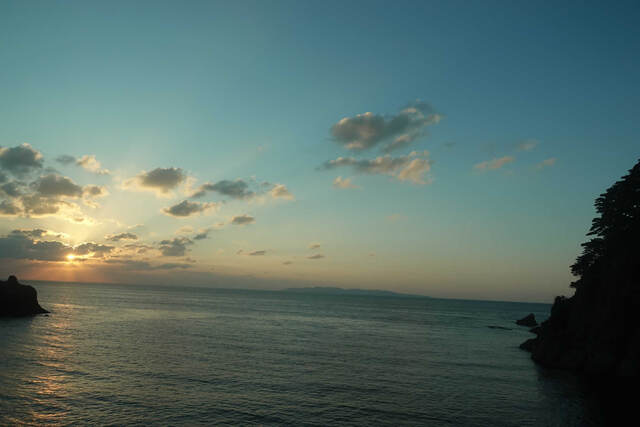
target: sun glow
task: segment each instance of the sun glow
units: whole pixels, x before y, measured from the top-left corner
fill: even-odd
[[[72,254],[68,254],[66,257],[69,262],[75,261],[73,260],[77,257],[76,256]]]

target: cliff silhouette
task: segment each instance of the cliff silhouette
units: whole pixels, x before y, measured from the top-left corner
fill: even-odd
[[[37,301],[37,292],[32,286],[20,284],[15,276],[11,275],[7,281],[0,281],[0,317],[9,317],[26,316],[44,313],[48,313],[48,311],[42,308]]]
[[[520,348],[530,351],[533,360],[546,367],[566,369],[593,375],[614,378],[636,378],[640,376],[640,324],[637,317],[640,311],[640,160],[627,174],[596,199],[595,206],[599,216],[593,219],[592,226],[587,235],[593,238],[582,245],[583,251],[571,268],[572,273],[579,278],[570,285],[576,290],[572,297],[556,296],[549,319],[531,331],[538,336],[523,343]]]

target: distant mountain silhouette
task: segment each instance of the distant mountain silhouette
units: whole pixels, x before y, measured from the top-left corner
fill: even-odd
[[[352,289],[347,289],[336,287],[322,287],[318,286],[316,287],[294,288],[289,288],[282,290],[285,292],[306,293],[313,294],[336,295],[350,295],[383,296],[410,297],[420,297],[427,298],[427,297],[418,295],[399,293],[390,291],[380,290]]]
[[[7,281],[0,281],[0,317],[4,317],[11,316],[15,317],[20,316],[26,316],[44,313],[48,313],[48,311],[42,308],[37,301],[37,292],[32,286],[20,284],[15,276],[11,275]]]
[[[596,199],[595,206],[599,216],[594,219],[588,235],[593,237],[581,246],[585,249],[570,269],[578,279],[570,285],[575,288],[575,294],[569,298],[562,296],[556,297],[549,319],[533,330],[538,336],[523,343],[520,347],[532,352],[532,359],[544,366],[573,370],[600,376],[636,378],[640,376],[640,323],[638,317],[640,305],[640,160],[624,177]]]

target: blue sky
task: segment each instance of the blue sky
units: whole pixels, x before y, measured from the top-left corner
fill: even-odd
[[[42,156],[42,164],[28,176],[34,182],[46,175],[66,177],[78,186],[99,185],[109,194],[92,203],[83,196],[55,199],[63,207],[73,203],[93,225],[73,223],[67,208],[42,216],[25,211],[21,200],[12,201],[22,211],[0,217],[0,232],[10,240],[12,230],[44,229],[66,234],[65,240],[50,233],[38,241],[59,240],[67,252],[86,242],[114,246],[107,254],[77,254],[78,260],[43,260],[34,254],[11,258],[12,239],[0,251],[23,276],[106,281],[175,281],[176,276],[196,284],[271,288],[308,284],[387,289],[438,296],[549,301],[555,294],[568,292],[569,268],[593,216],[593,199],[632,166],[640,155],[635,123],[639,102],[637,4],[629,3],[480,2],[19,2],[0,3],[0,116],[0,146],[6,150],[27,143]],[[420,99],[439,120],[422,125],[411,143],[387,155],[393,158],[413,155],[425,161],[421,181],[378,173],[360,173],[352,167],[323,168],[324,163],[342,157],[368,161],[384,155],[382,142],[365,150],[349,149],[333,130],[340,120],[369,112],[389,121]],[[158,168],[179,168],[186,179],[171,190],[173,197],[125,188],[132,178]],[[249,184],[255,196],[236,199],[214,192],[195,200],[188,193],[204,183],[239,180]],[[104,237],[134,229],[137,244],[149,245],[149,254],[132,254]],[[77,165],[55,162],[63,154],[79,159],[90,154],[111,173],[101,175]],[[185,200],[210,206],[205,211],[179,218],[162,212]],[[192,240],[183,256],[162,256],[160,242],[178,237]],[[242,226],[233,223],[233,216],[250,215],[255,222]],[[339,176],[358,188],[336,188],[332,183]],[[276,184],[286,187],[288,197],[271,197]],[[199,230],[208,230],[208,239],[193,240]]]

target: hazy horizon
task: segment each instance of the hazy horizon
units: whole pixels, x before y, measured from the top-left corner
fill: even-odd
[[[443,298],[551,302],[556,295],[572,293],[570,269],[594,215],[593,200],[629,170],[640,156],[636,120],[640,89],[635,81],[639,63],[638,5],[620,1],[614,10],[603,5],[508,2],[320,2],[36,2],[8,1],[0,3],[1,52],[0,147],[0,255],[3,275],[15,274],[21,280],[166,284],[264,289],[315,286],[384,290]]]

